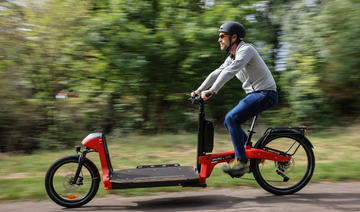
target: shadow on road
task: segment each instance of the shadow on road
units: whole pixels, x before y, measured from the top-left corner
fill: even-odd
[[[121,205],[117,206],[116,203],[110,206],[103,205],[91,206],[84,206],[80,208],[71,209],[71,211],[130,211],[134,210],[139,211],[186,211],[217,210],[215,209],[223,210],[232,208],[235,204],[237,208],[242,208],[242,203],[244,207],[251,209],[257,208],[278,207],[284,208],[282,206],[295,207],[303,207],[304,205],[313,206],[329,210],[329,209],[343,211],[360,211],[359,205],[360,193],[309,193],[301,194],[301,193],[285,196],[274,196],[272,195],[260,196],[253,198],[246,198],[246,193],[241,197],[236,197],[225,195],[217,195],[187,196],[163,198],[158,198],[142,201],[135,201],[130,205],[123,206]],[[68,209],[62,209],[65,211],[69,211]]]

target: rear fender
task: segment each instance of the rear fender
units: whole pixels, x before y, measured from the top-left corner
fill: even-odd
[[[308,145],[312,148],[313,148],[313,146],[309,139],[305,136],[307,127],[301,126],[299,127],[280,127],[268,128],[264,134],[256,143],[254,147],[257,148],[261,146],[263,146],[264,142],[268,139],[270,139],[274,137],[283,136],[294,137],[298,138],[302,140]]]

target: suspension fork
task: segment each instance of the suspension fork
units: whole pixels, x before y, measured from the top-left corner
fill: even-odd
[[[74,176],[72,180],[70,182],[71,185],[77,184],[78,179],[80,175],[83,164],[86,157],[86,155],[89,151],[86,147],[85,150],[80,154],[78,162],[78,166]]]

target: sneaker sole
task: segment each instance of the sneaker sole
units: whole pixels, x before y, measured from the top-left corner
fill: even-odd
[[[234,177],[238,178],[242,177],[244,174],[249,173],[249,169],[245,170],[240,170],[242,171],[236,170],[230,170],[226,172],[225,171],[223,172],[229,174],[232,178],[236,178]]]

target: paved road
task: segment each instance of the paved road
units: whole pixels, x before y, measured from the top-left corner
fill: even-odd
[[[72,209],[63,208],[50,201],[4,203],[0,204],[0,211],[6,211],[27,212],[34,211],[38,212],[69,211],[117,211],[122,212],[126,211],[135,212],[149,211],[158,212],[198,211],[205,212],[215,211],[228,212],[248,211],[255,212],[286,212],[298,211],[305,212],[321,211],[334,212],[360,211],[360,182],[352,182],[350,183],[322,183],[309,185],[301,191],[296,194],[287,196],[274,196],[260,189],[245,188],[233,189],[200,189],[197,191],[170,193],[166,193],[154,196],[138,197],[132,197],[128,198],[117,196],[110,196],[103,198],[96,198],[86,205],[80,208]]]

